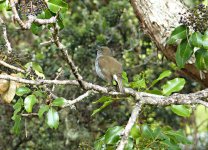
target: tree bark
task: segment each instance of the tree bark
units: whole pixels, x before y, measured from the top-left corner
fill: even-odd
[[[151,0],[131,0],[131,4],[134,10],[136,15],[140,22],[141,26],[143,29],[145,34],[149,35],[150,37],[157,47],[164,55],[167,59],[173,62],[175,62],[175,56],[176,48],[178,47],[174,46],[166,45],[166,41],[175,27],[179,26],[180,15],[178,14],[181,13],[186,12],[187,8],[180,0],[163,0],[159,1]],[[206,87],[208,87],[208,73],[204,73],[205,78],[201,79],[200,71],[195,67],[193,61],[188,61],[184,68],[179,71],[182,74],[186,76],[199,82]]]

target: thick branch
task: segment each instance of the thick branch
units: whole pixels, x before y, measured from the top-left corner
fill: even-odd
[[[101,86],[84,81],[83,82],[84,85],[86,90],[93,90],[98,92],[105,93],[111,95],[126,96],[130,95],[134,97],[137,100],[142,98],[143,104],[157,105],[162,106],[166,106],[172,104],[201,104],[207,107],[208,107],[208,102],[203,100],[208,98],[208,88],[201,91],[195,92],[197,93],[183,94],[174,94],[170,96],[166,96],[168,97],[153,94],[142,92],[138,92],[130,88],[125,88],[125,94],[123,94],[119,92],[109,91],[109,89]],[[79,85],[78,81],[74,80],[30,80],[17,77],[15,77],[8,75],[0,75],[0,79],[12,80],[18,82],[35,85],[51,84],[64,85],[72,85],[79,86]]]
[[[126,126],[123,132],[121,140],[116,150],[123,150],[125,146],[125,144],[126,144],[128,140],[129,134],[132,128],[135,123],[138,116],[139,116],[139,112],[140,112],[142,107],[142,103],[141,101],[137,103],[136,104],[131,114],[131,117],[130,117]]]
[[[182,4],[181,0],[163,0],[159,2],[158,1],[140,0],[131,0],[131,3],[136,15],[139,20],[142,27],[145,33],[150,36],[150,37],[154,42],[158,48],[165,56],[168,60],[175,62],[175,57],[176,47],[166,45],[166,40],[170,35],[172,30],[179,25],[180,16],[179,13],[182,13],[187,11],[187,9],[184,4]],[[195,66],[192,62],[188,61],[190,62],[185,65],[185,68],[180,71],[182,74],[196,80],[206,87],[208,87],[208,73],[205,73],[205,78],[201,79],[200,72]]]

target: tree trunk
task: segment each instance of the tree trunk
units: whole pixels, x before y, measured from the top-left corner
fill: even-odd
[[[174,46],[166,45],[166,41],[167,39],[170,35],[173,29],[179,25],[180,16],[179,13],[184,13],[187,9],[185,5],[179,0],[163,0],[159,1],[153,0],[131,0],[131,3],[136,15],[140,22],[141,26],[143,29],[145,34],[149,35],[152,40],[168,60],[175,62],[175,57],[176,47]],[[204,78],[202,79],[201,80],[200,72],[194,65],[193,61],[188,61],[183,70],[182,68],[179,72],[186,76],[199,82],[203,85],[207,87],[208,87],[208,74],[206,73]]]

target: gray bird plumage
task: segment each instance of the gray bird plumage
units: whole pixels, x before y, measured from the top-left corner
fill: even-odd
[[[116,81],[118,85],[119,91],[123,93],[124,91],[124,89],[122,83],[122,66],[116,59],[112,57],[111,50],[107,47],[101,47],[100,50],[97,51],[97,57],[95,63],[96,72],[99,77],[106,81],[110,83],[114,80]]]

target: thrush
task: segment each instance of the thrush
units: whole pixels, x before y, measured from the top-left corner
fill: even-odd
[[[97,52],[97,57],[95,63],[96,72],[99,77],[111,84],[114,79],[116,81],[120,92],[124,93],[124,90],[122,82],[122,64],[115,59],[112,55],[111,50],[107,47],[101,47]]]

